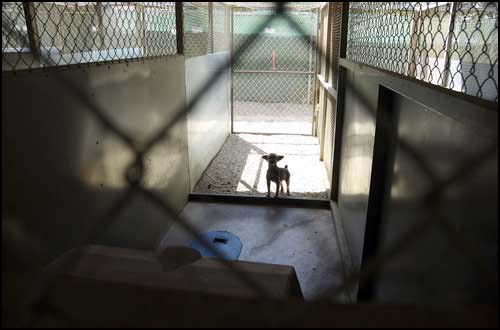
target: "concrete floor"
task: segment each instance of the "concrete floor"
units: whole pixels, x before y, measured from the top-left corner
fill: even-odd
[[[312,134],[313,108],[311,104],[272,103],[249,102],[235,101],[233,104],[233,128],[234,132],[251,133],[278,134]]]
[[[233,134],[228,139],[196,185],[193,191],[199,193],[221,193],[263,196],[267,195],[266,173],[268,165],[266,161],[262,159],[262,155],[270,153],[276,153],[286,157],[277,164],[283,168],[287,164],[291,175],[290,184],[291,197],[319,199],[328,199],[329,183],[324,163],[319,158],[319,148],[318,139],[312,136],[292,135]],[[274,182],[271,186],[271,191],[275,192],[276,188]]]
[[[289,265],[295,268],[304,297],[308,301],[319,299],[329,288],[336,287],[343,280],[343,268],[336,240],[336,236],[331,211],[326,209],[309,209],[299,208],[211,203],[189,202],[182,213],[183,218],[201,233],[217,230],[228,231],[238,236],[244,245],[239,260],[274,264]],[[162,241],[161,246],[186,245],[193,237],[183,230],[180,225],[174,224]],[[335,301],[342,301],[340,297]]]

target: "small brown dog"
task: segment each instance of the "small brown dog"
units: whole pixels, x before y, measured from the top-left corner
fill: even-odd
[[[270,197],[271,194],[270,189],[271,181],[276,183],[277,188],[275,197],[279,197],[280,187],[282,194],[284,191],[282,182],[285,181],[287,185],[287,194],[290,195],[290,188],[289,190],[290,182],[290,173],[286,164],[284,168],[277,167],[277,162],[285,157],[272,153],[268,154],[261,157],[266,160],[269,164],[266,176],[267,182],[267,186],[268,192],[267,197]]]

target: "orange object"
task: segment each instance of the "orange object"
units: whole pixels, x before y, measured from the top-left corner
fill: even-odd
[[[272,55],[272,65],[273,71],[276,71],[277,67],[277,55],[275,50],[273,50]]]

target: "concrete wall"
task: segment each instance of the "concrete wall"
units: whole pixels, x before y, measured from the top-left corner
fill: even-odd
[[[376,300],[384,302],[458,305],[478,303],[498,303],[498,271],[498,152],[492,151],[487,161],[477,160],[457,181],[444,191],[435,209],[424,207],[420,201],[421,196],[429,189],[432,183],[403,149],[398,146],[392,168],[392,178],[388,184],[390,189],[383,219],[381,253],[385,252],[396,240],[418,222],[429,219],[434,220],[434,225],[414,243],[405,248],[385,266],[377,284]],[[498,119],[494,116],[492,122],[484,123],[482,131],[470,126],[468,121],[458,121],[445,114],[435,111],[398,94],[394,94],[393,106],[397,117],[397,134],[417,150],[440,178],[446,178],[454,174],[460,166],[484,151],[497,141],[486,128],[492,128],[497,131]],[[440,220],[448,221],[452,229],[451,237],[443,226],[436,223]]]
[[[193,189],[212,159],[213,159],[224,143],[230,132],[231,110],[230,87],[230,72],[228,69],[219,79],[206,93],[188,115],[189,166],[191,189]],[[188,102],[214,73],[218,67],[227,61],[229,57],[229,52],[220,52],[186,59],[186,69],[185,73],[186,77],[186,94]]]
[[[384,266],[375,281],[374,300],[380,302],[442,304],[453,305],[471,303],[498,303],[498,295],[498,149],[493,148],[487,161],[477,160],[436,201],[437,208],[432,211],[423,205],[420,198],[431,186],[430,180],[416,164],[415,159],[398,144],[381,145],[377,141],[381,129],[381,109],[390,108],[395,122],[389,124],[389,137],[395,134],[412,146],[437,175],[438,180],[445,180],[465,163],[498,142],[498,114],[495,104],[472,98],[427,84],[406,79],[345,60],[340,61],[346,72],[343,125],[340,163],[338,209],[355,271],[368,260],[362,254],[385,255],[394,244],[418,222],[432,219],[434,223],[442,217],[451,225],[447,228],[436,224],[410,244],[399,250],[397,256]],[[388,175],[382,174],[386,167]]]
[[[377,110],[378,94],[378,83],[367,78],[365,74],[349,71],[346,78],[348,83],[345,93],[345,112],[342,139],[338,206],[342,216],[343,224],[353,263],[357,268],[361,263],[365,225],[367,213],[370,186],[376,123],[373,111]]]
[[[104,109],[104,113],[123,130],[139,141],[144,141],[173,115],[174,110],[185,104],[184,57],[173,56],[160,59],[108,65],[57,67],[46,70],[2,72],[2,202],[7,208],[3,209],[2,232],[2,255],[29,264],[42,264],[82,239],[85,235],[123,194],[126,188],[124,172],[133,157],[132,151],[89,112],[88,106],[73,95],[66,82],[61,82],[57,76],[61,75],[77,87],[78,91]],[[186,202],[189,188],[187,124],[183,119],[174,128],[168,138],[156,145],[146,156],[144,184],[180,211]],[[134,196],[122,211],[114,215],[115,219],[110,226],[99,231],[98,242],[117,246],[141,248],[154,248],[170,225],[169,219],[153,204],[140,196]]]

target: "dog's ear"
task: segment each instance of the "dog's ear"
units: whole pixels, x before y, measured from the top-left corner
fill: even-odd
[[[261,157],[267,161],[268,159],[268,155],[264,155]]]
[[[285,157],[280,155],[278,156],[277,157],[277,161],[279,161],[283,159]]]

